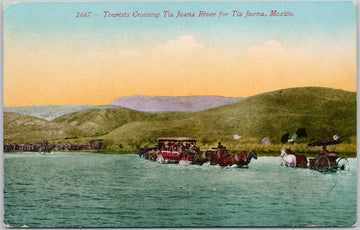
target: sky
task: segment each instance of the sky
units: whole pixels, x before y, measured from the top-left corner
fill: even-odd
[[[242,1],[174,2],[29,2],[7,3],[4,8],[4,107],[40,105],[97,105],[108,104],[116,98],[135,95],[168,96],[216,95],[230,97],[245,97],[284,88],[314,86],[335,88],[356,92],[356,7],[352,1],[266,1],[246,2]],[[272,10],[291,13],[292,16],[270,16]],[[178,11],[182,13],[194,13],[195,17],[184,17],[176,18]],[[216,14],[212,17],[199,17],[199,11]],[[244,16],[248,13],[263,13],[267,16]],[[159,17],[139,17],[145,14],[154,15],[159,13]],[[117,14],[129,17],[109,17],[109,14]],[[238,17],[232,16],[235,10],[243,14]],[[165,16],[164,11],[172,12],[174,17]]]

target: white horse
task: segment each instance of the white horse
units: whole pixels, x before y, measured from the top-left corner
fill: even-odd
[[[283,161],[283,165],[285,165],[289,167],[296,167],[296,159],[295,155],[289,154],[288,155],[284,149],[281,149],[281,156]]]

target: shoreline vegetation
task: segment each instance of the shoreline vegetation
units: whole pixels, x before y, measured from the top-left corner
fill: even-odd
[[[236,153],[244,151],[251,152],[249,151],[255,150],[258,156],[280,156],[280,149],[285,148],[289,148],[295,153],[303,155],[307,157],[316,157],[321,151],[321,147],[310,147],[305,143],[279,144],[273,144],[269,145],[249,143],[245,144],[228,144],[224,143],[224,146],[228,148],[229,153]],[[331,152],[338,152],[340,158],[356,158],[357,156],[356,144],[352,143],[343,143],[336,145],[326,147]],[[137,150],[133,148],[121,148],[113,146],[109,146],[109,149],[95,150],[53,150],[53,152],[88,152],[102,154],[137,154]],[[216,142],[212,145],[197,145],[200,149],[200,151],[203,151],[215,148],[217,144]],[[150,148],[156,146],[150,144],[146,146]]]
[[[244,151],[251,152],[249,151],[255,150],[258,156],[280,156],[280,150],[283,148],[291,149],[295,153],[303,155],[307,157],[316,157],[321,151],[321,147],[311,147],[306,144],[311,142],[304,138],[300,138],[298,143],[279,143],[265,144],[242,141],[231,140],[225,141],[219,140],[227,149],[231,153],[236,153]],[[87,152],[103,154],[137,154],[136,145],[130,145],[132,146],[108,142],[105,138],[103,142],[107,145],[106,149],[93,149],[71,150],[52,150],[52,152]],[[326,148],[331,152],[336,152],[340,153],[339,157],[357,157],[356,135],[350,138],[347,138],[348,142],[343,142],[337,145],[331,145]],[[196,146],[199,147],[200,151],[204,151],[216,148],[218,142],[208,143],[203,143],[200,138]],[[85,142],[86,138],[80,138],[82,139],[65,140],[49,142],[49,144],[70,143],[81,143]],[[139,146],[142,148],[146,147],[151,148],[155,147],[156,141],[152,143],[144,143]]]
[[[67,150],[69,151],[61,150],[55,150],[50,152],[78,152],[76,153],[84,152],[88,152],[96,154],[120,154],[118,155],[127,154],[137,154],[135,150],[125,150],[117,152],[105,150]],[[259,150],[257,151],[255,150],[259,158],[260,157],[280,157],[280,151],[269,151]],[[321,151],[319,148],[318,151],[301,152],[293,151],[298,154],[305,155],[303,156],[310,157],[317,157],[318,155]],[[339,152],[339,158],[357,158],[357,152],[349,152],[343,153],[345,152]],[[230,149],[230,153],[241,152],[239,151],[231,151]],[[332,148],[327,148],[330,149]]]

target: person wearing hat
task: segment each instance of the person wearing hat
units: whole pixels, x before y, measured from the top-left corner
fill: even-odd
[[[189,151],[191,154],[195,154],[195,148],[193,143],[191,143],[189,150]]]
[[[221,144],[221,142],[218,142],[218,149],[222,149],[223,147]]]
[[[183,153],[184,159],[184,160],[188,160],[188,150],[187,146],[186,141],[184,141],[181,146],[180,148],[182,155]]]

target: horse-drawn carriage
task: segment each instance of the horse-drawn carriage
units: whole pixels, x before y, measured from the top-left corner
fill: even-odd
[[[339,158],[339,153],[335,152],[329,152],[326,148],[326,146],[339,144],[342,142],[336,139],[330,140],[319,141],[308,144],[308,146],[317,146],[322,147],[322,150],[316,158],[309,158],[309,168],[321,171],[335,171],[339,169],[348,169],[349,163],[346,158]],[[281,149],[281,156],[283,163],[281,164],[291,167],[298,167],[307,168],[308,162],[307,158],[304,156],[293,152],[289,149]]]
[[[309,168],[324,171],[331,171],[339,169],[343,169],[347,168],[349,163],[348,162],[347,158],[339,158],[339,153],[335,152],[329,152],[326,148],[326,146],[339,144],[342,142],[338,140],[322,140],[324,141],[312,142],[314,143],[309,143],[308,146],[317,146],[322,147],[322,151],[319,153],[318,157],[309,159],[310,165],[309,163]]]
[[[309,142],[308,146],[317,146],[322,147],[322,152],[319,153],[318,157],[309,159],[309,168],[321,171],[335,171],[338,169],[347,169],[349,164],[347,158],[339,158],[339,153],[335,152],[329,152],[326,148],[326,146],[333,145],[341,143],[340,141],[336,140],[324,140],[316,142],[310,143]],[[283,165],[291,167],[298,167],[307,168],[308,161],[306,157],[302,155],[294,153],[289,149],[281,149],[281,156],[283,161]]]

